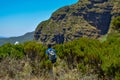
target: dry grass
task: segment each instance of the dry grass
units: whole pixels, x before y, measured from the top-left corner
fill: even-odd
[[[40,71],[42,70],[38,69],[38,74],[36,75],[32,73],[33,69],[30,63],[31,63],[30,59],[25,58],[20,60],[13,59],[9,58],[6,58],[0,62],[0,80],[95,80],[97,79],[97,75],[92,74],[86,75],[88,74],[83,74],[83,73],[76,69],[69,69],[66,63],[63,61],[57,60],[61,63],[56,63],[51,70],[47,71],[48,70],[44,71],[44,69],[40,74]]]

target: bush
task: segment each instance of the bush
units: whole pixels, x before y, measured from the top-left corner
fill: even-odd
[[[100,77],[103,76],[110,78],[111,77],[117,79],[119,79],[120,73],[120,43],[119,45],[120,40],[120,38],[119,40],[120,34],[118,33],[112,33],[108,35],[107,40],[101,43],[100,41],[92,39],[84,38],[80,38],[80,39],[69,42],[66,43],[53,46],[53,49],[54,47],[57,53],[58,59],[58,60],[64,62],[68,68],[69,69],[76,69],[81,72],[86,73],[84,74],[91,73],[98,74]],[[22,59],[20,60],[26,61],[26,60],[23,59],[28,59],[27,61],[28,63],[31,70],[30,72],[35,75],[38,75],[42,73],[43,72],[47,72],[52,68],[52,64],[50,60],[49,62],[47,55],[45,53],[47,47],[40,44],[36,42],[32,41],[33,42],[26,42],[23,44],[13,45],[9,43],[5,44],[4,45],[0,47],[0,58],[4,61],[5,58],[10,57],[10,59],[17,60],[15,61]],[[60,63],[58,62],[57,64],[59,65]]]
[[[31,60],[36,60],[34,59],[40,60],[45,57],[45,50],[46,48],[42,45],[38,43],[33,41],[34,42],[30,41],[32,42],[28,42],[24,43],[24,51],[27,57],[28,56]]]
[[[0,57],[3,58],[9,56],[9,57],[18,58],[22,58],[24,55],[23,45],[19,44],[20,45],[15,45],[8,43],[6,44],[4,44],[4,45],[0,47]]]
[[[120,29],[120,16],[119,16],[115,18],[114,18],[112,22],[113,26],[114,26],[113,29],[118,30]]]

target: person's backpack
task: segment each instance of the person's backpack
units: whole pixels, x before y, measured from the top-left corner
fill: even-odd
[[[49,58],[53,63],[56,62],[56,53],[54,49],[52,49],[48,50],[49,55],[48,53],[49,57]]]

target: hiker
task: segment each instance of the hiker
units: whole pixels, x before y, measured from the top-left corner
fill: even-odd
[[[48,54],[49,59],[52,63],[53,64],[51,69],[50,70],[50,75],[52,76],[50,80],[55,80],[55,75],[56,75],[54,63],[55,63],[57,58],[55,49],[51,48],[51,44],[48,44],[48,49],[46,51],[47,56]]]
[[[47,56],[48,54],[49,60],[53,63],[55,63],[57,58],[55,49],[51,48],[51,44],[48,44],[48,49],[46,51]]]

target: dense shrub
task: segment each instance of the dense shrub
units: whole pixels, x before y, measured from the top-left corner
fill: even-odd
[[[69,70],[74,69],[76,69],[81,72],[85,74],[93,73],[99,75],[99,77],[105,77],[108,79],[112,78],[111,77],[117,80],[119,80],[120,78],[120,43],[119,45],[120,40],[120,38],[119,40],[120,34],[118,33],[112,33],[110,34],[109,34],[106,41],[102,42],[99,41],[94,39],[83,38],[62,44],[56,45],[52,47],[55,48],[58,57],[58,61],[65,62],[63,63],[64,65],[65,63]],[[48,60],[48,56],[45,53],[47,47],[40,44],[36,42],[32,41],[33,42],[26,42],[23,44],[14,45],[9,43],[5,44],[2,46],[0,46],[0,56],[1,60],[4,60],[4,59],[9,57],[14,60],[17,60],[17,58],[20,62],[20,58],[24,63],[26,60],[31,70],[30,73],[36,75],[40,75],[41,73],[49,71],[52,67],[52,63]],[[57,62],[57,66],[60,66],[61,62]],[[23,65],[24,68],[26,66],[24,65]],[[2,61],[1,62],[2,65]],[[20,66],[22,67],[22,65]],[[11,67],[12,69],[12,66]]]
[[[120,16],[117,17],[112,20],[112,23],[114,27],[112,27],[116,30],[119,30],[120,28]]]
[[[30,41],[32,42],[28,42],[24,43],[24,49],[25,55],[32,59],[33,60],[42,58],[44,56],[45,48],[44,49],[43,45],[39,44],[38,43],[33,41],[34,42]]]
[[[85,38],[81,38],[81,39],[66,43],[62,45],[58,45],[54,48],[56,48],[56,50],[58,50],[57,54],[60,58],[65,60],[68,65],[71,69],[71,65],[74,69],[74,67],[78,67],[78,69],[83,71],[84,73],[86,70],[86,73],[88,69],[94,69],[94,73],[96,73],[100,75],[101,76],[106,76],[104,75],[120,78],[118,77],[120,74],[120,47],[119,43],[120,39],[119,40],[117,35],[117,37],[113,35],[110,34],[108,37],[108,40],[102,43],[100,41],[92,39]],[[90,67],[87,67],[88,66]]]
[[[22,58],[24,55],[23,45],[21,44],[17,45],[9,44],[11,43],[8,43],[4,44],[4,45],[0,47],[0,57],[3,58],[9,56],[15,58]]]

